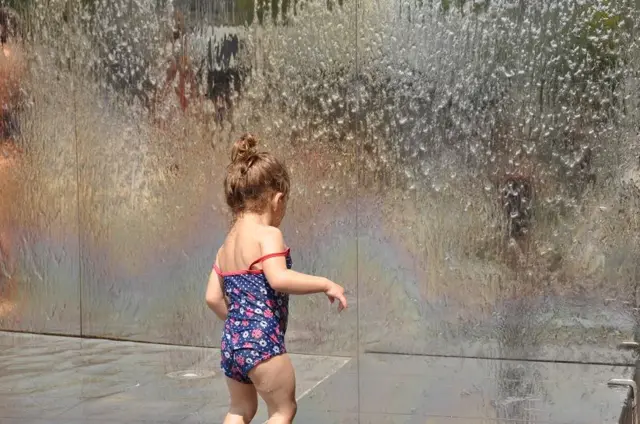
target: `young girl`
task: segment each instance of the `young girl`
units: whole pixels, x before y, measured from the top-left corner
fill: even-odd
[[[341,286],[325,278],[303,274],[291,270],[291,259],[279,227],[285,214],[290,184],[289,175],[282,163],[269,153],[256,151],[256,138],[246,134],[234,144],[224,184],[226,201],[234,216],[234,223],[224,243],[217,254],[206,292],[206,302],[221,320],[225,321],[221,344],[221,366],[226,376],[230,395],[230,408],[223,424],[250,423],[257,410],[257,393],[267,404],[270,424],[291,423],[296,413],[295,376],[291,361],[286,352],[284,338],[287,326],[289,294],[325,293],[332,304],[337,298],[339,312],[348,306]]]

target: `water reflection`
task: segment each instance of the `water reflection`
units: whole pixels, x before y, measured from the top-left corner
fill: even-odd
[[[554,331],[549,324],[554,316],[545,294],[540,294],[537,300],[532,292],[527,293],[514,293],[508,298],[499,303],[494,313],[497,350],[494,357],[505,358],[533,359],[541,356],[540,351],[547,337],[545,332]],[[538,369],[529,362],[499,361],[495,363],[496,398],[491,402],[496,412],[496,418],[518,420],[529,423],[540,420],[538,412],[546,402],[543,378]],[[536,282],[531,280],[529,284]]]
[[[288,161],[297,184],[287,231],[300,237],[300,266],[334,274],[360,299],[364,343],[424,353],[534,358],[563,356],[604,361],[620,339],[630,335],[635,322],[627,301],[635,300],[637,244],[635,238],[637,161],[628,159],[636,112],[628,97],[633,90],[637,43],[627,30],[635,15],[624,3],[594,0],[586,3],[556,2],[510,7],[510,3],[442,8],[440,2],[373,2],[357,5],[353,2],[281,3],[270,9],[263,2],[244,9],[237,3],[124,1],[35,4],[29,18],[30,38],[25,47],[33,80],[33,107],[23,121],[29,164],[16,211],[2,210],[2,249],[4,271],[20,267],[30,297],[36,297],[39,275],[57,273],[46,288],[57,297],[55,310],[82,306],[87,333],[213,345],[213,323],[204,324],[206,310],[187,307],[199,303],[214,244],[226,227],[228,216],[216,191],[226,159],[228,139],[250,128]],[[303,350],[354,351],[355,310],[346,335],[339,341],[326,334],[338,323],[301,320],[299,332],[312,335]],[[15,228],[28,228],[21,254],[15,254]],[[312,317],[321,304],[300,302],[301,315]],[[39,255],[50,255],[36,271],[22,264]],[[576,353],[573,346],[584,343],[609,353]],[[64,238],[63,260],[53,254],[60,237]],[[66,292],[51,285],[65,279]],[[311,222],[312,234],[300,230]],[[15,316],[31,314],[28,306]]]
[[[517,363],[500,361],[496,365],[496,377],[497,387],[495,392],[497,397],[491,403],[495,410],[495,418],[509,420],[514,420],[525,423],[539,422],[547,412],[544,408],[548,402],[544,384],[543,377],[537,368],[528,363]]]

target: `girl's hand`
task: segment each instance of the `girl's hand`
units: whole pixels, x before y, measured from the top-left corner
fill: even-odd
[[[329,299],[332,304],[337,299],[339,302],[338,308],[338,312],[340,312],[348,307],[346,299],[344,295],[344,288],[341,286],[329,280],[325,293]]]

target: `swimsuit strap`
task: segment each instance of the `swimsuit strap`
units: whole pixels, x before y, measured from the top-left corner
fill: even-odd
[[[227,276],[246,273],[259,273],[263,271],[259,270],[251,270],[255,265],[264,261],[275,257],[286,256],[290,255],[290,249],[287,250],[266,255],[254,261],[246,270],[242,271],[230,272],[226,273],[221,271],[217,264],[214,264],[214,270],[216,274],[222,277]]]
[[[276,257],[284,256],[288,256],[290,252],[290,249],[287,249],[287,250],[270,254],[263,256],[256,260],[252,263],[251,264],[248,269],[252,269],[256,264],[261,263],[266,260]]]

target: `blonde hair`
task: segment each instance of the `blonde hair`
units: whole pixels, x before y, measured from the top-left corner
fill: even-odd
[[[288,196],[290,188],[289,174],[283,163],[270,153],[256,151],[257,140],[252,134],[245,134],[235,142],[231,152],[231,162],[228,166],[224,184],[226,202],[234,215],[247,212],[262,213],[267,207],[271,196],[278,192]]]

